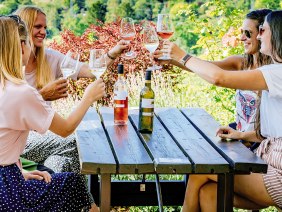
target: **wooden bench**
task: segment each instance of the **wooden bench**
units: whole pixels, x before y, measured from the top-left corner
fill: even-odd
[[[180,110],[175,108],[159,108],[155,110],[154,125],[154,130],[152,134],[140,134],[137,129],[138,123],[138,110],[130,110],[129,117],[130,121],[127,126],[118,126],[113,124],[113,108],[100,108],[99,114],[93,109],[89,110],[76,131],[77,140],[81,165],[81,173],[86,174],[91,174],[90,187],[95,199],[99,204],[102,211],[109,211],[110,205],[134,206],[141,205],[159,205],[162,212],[162,205],[182,205],[187,181],[159,181],[158,176],[164,174],[217,174],[219,178],[218,195],[218,211],[233,211],[233,181],[234,174],[248,174],[252,172],[267,172],[267,165],[239,142],[225,142],[216,137],[215,133],[219,125],[211,116],[202,109],[194,108],[185,108]],[[112,181],[110,176],[117,174],[156,174],[156,182],[144,180],[136,181]]]

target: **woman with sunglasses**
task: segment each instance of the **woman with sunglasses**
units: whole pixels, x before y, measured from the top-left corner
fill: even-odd
[[[191,56],[175,44],[171,43],[167,47],[171,57],[175,61],[180,62],[184,57],[188,58],[184,65],[202,78],[211,83],[218,86],[236,89],[260,91],[261,93],[260,105],[257,111],[259,115],[256,120],[258,127],[256,131],[244,132],[236,131],[228,127],[221,127],[217,133],[219,137],[224,138],[243,139],[247,141],[256,141],[261,143],[256,152],[268,165],[268,169],[266,174],[253,173],[249,175],[235,175],[234,184],[234,207],[250,209],[258,209],[269,206],[275,206],[282,207],[282,126],[282,50],[282,10],[272,12],[267,15],[263,24],[257,37],[261,43],[260,52],[272,58],[273,64],[266,65],[250,70],[240,72],[236,71],[225,71],[221,68],[215,65]],[[216,211],[216,199],[217,179],[217,175],[190,175],[188,183],[183,207],[183,211]]]
[[[15,14],[19,15],[25,22],[31,36],[32,51],[25,70],[25,77],[28,83],[39,91],[45,101],[51,101],[67,97],[67,83],[66,79],[62,79],[62,73],[60,67],[60,65],[64,57],[63,53],[50,49],[44,49],[44,41],[46,37],[47,22],[45,13],[40,8],[33,6],[25,6],[17,10]],[[73,134],[66,138],[62,138],[49,131],[45,134],[41,135],[35,132],[31,132],[28,138],[28,142],[22,157],[45,165],[56,172],[66,172],[70,171],[78,173],[80,172],[79,160],[75,137]],[[116,57],[118,57],[128,45],[124,42],[121,41],[107,53],[106,57],[107,65],[111,65]],[[81,63],[79,65],[79,72],[72,76],[73,79],[84,77],[89,77],[93,79],[94,75],[90,73],[88,65]]]
[[[239,71],[243,70],[254,69],[263,65],[272,63],[271,57],[263,54],[259,51],[260,47],[260,41],[256,39],[259,32],[259,27],[263,22],[266,15],[272,11],[268,9],[263,9],[259,10],[254,10],[247,14],[243,23],[241,30],[241,38],[240,38],[244,45],[244,51],[245,55],[241,56],[237,55],[228,57],[221,61],[208,61],[214,64],[227,71]],[[238,89],[237,88],[235,97],[236,103],[236,123],[234,128],[243,132],[255,130],[254,129],[255,116],[258,104],[257,100],[258,98],[258,91],[250,91]],[[186,70],[191,71],[185,66],[177,61],[172,60],[170,64],[176,65]],[[159,58],[163,52],[159,51],[155,53],[155,58]],[[255,148],[258,144],[254,144],[251,149]],[[244,142],[248,146],[252,145],[248,142]],[[166,63],[169,61],[162,61],[162,63]],[[230,126],[234,126],[233,122]]]
[[[91,211],[99,211],[92,198],[88,195],[87,188],[79,175],[74,173],[60,173],[51,175],[46,172],[37,171],[36,173],[40,178],[34,178],[27,173],[23,173],[19,161],[19,157],[25,146],[29,131],[33,130],[39,133],[43,133],[49,130],[61,136],[65,137],[72,133],[78,125],[86,112],[91,105],[105,94],[105,84],[100,79],[89,85],[85,91],[82,100],[74,111],[65,119],[59,116],[43,99],[36,89],[27,84],[24,78],[24,73],[22,65],[26,65],[29,59],[31,48],[27,30],[25,25],[19,16],[1,16],[0,22],[0,118],[0,210],[5,212],[24,211],[80,211],[83,209],[87,209]]]

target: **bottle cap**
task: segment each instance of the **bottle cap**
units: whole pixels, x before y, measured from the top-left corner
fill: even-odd
[[[118,74],[123,74],[124,72],[123,64],[118,64]]]
[[[151,80],[151,72],[153,72],[149,69],[147,69],[146,72],[145,76],[145,80]]]

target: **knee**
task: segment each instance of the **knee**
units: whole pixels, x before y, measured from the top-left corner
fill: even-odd
[[[200,188],[199,196],[201,204],[206,204],[206,203],[208,204],[216,201],[217,197],[217,187],[216,183],[207,183]]]

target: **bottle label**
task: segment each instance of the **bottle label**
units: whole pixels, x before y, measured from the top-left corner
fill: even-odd
[[[148,99],[142,98],[142,100],[141,107],[144,108],[154,108],[154,99]]]
[[[152,117],[153,116],[153,112],[143,112],[142,114],[143,116],[147,116]]]
[[[114,95],[114,100],[126,100],[127,95],[128,97],[127,91],[117,91],[119,92],[115,92]]]
[[[122,108],[126,106],[123,104],[115,104],[116,109],[117,108]]]

